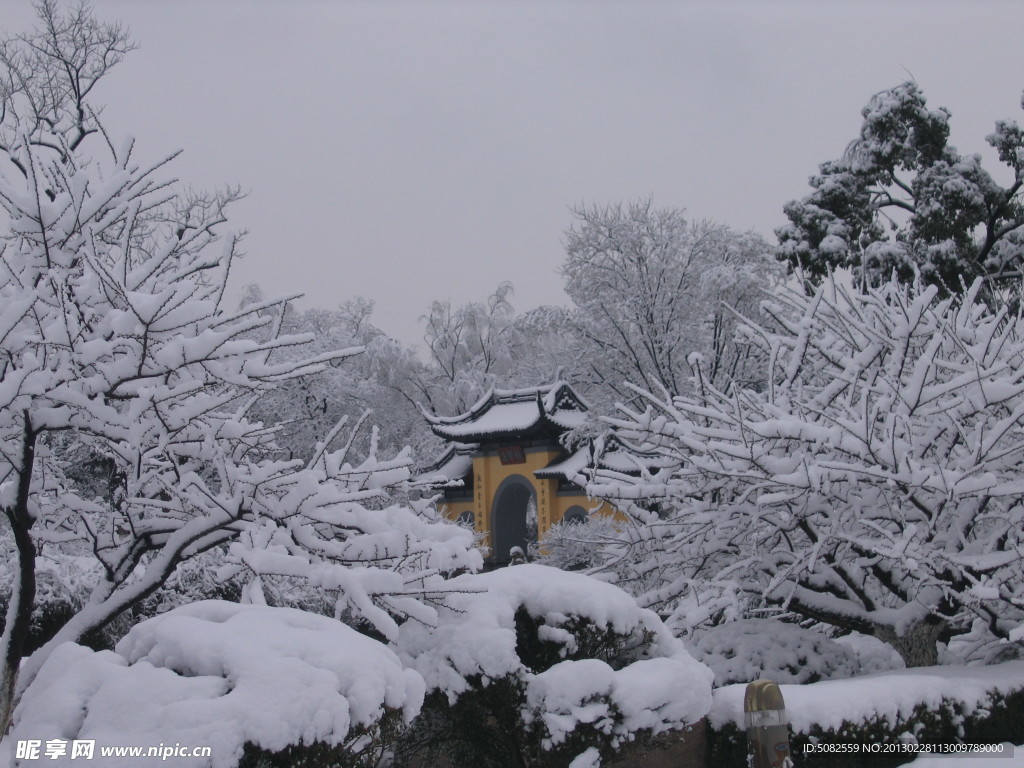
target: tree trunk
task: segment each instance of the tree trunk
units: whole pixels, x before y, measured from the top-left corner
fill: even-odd
[[[875,633],[876,637],[893,646],[900,655],[907,667],[934,666],[938,664],[938,653],[937,642],[946,622],[934,616],[930,616],[916,623],[902,635],[898,635],[892,627],[879,627]]]
[[[18,557],[18,569],[9,597],[3,634],[0,638],[0,654],[3,667],[0,673],[0,737],[6,734],[16,702],[18,676],[30,629],[36,590],[35,561],[35,549],[30,530],[34,521],[29,513],[29,498],[35,459],[36,434],[31,428],[27,411],[24,415],[24,431],[21,466],[18,478],[18,488],[14,507],[3,509],[12,529]]]
[[[12,588],[6,613],[4,632],[0,641],[3,668],[0,674],[0,737],[7,732],[15,702],[17,679],[29,633],[36,589],[35,572],[35,551],[28,531],[15,528],[14,535],[18,553],[18,572]]]

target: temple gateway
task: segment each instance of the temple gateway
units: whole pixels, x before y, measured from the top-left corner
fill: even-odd
[[[495,566],[508,563],[513,546],[528,551],[529,545],[544,537],[551,525],[561,521],[585,521],[590,514],[615,513],[608,503],[590,498],[571,478],[590,461],[589,445],[570,454],[559,440],[564,433],[584,423],[588,406],[565,381],[544,386],[512,390],[491,390],[466,413],[453,417],[427,416],[433,432],[449,443],[443,455],[420,475],[420,483],[443,493],[439,506],[445,516],[471,526],[483,537],[483,544],[489,548],[488,564]]]

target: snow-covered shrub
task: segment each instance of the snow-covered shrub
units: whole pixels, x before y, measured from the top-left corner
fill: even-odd
[[[425,676],[428,691],[424,714],[413,729],[400,756],[420,752],[430,759],[443,754],[455,766],[565,766],[588,750],[606,759],[633,740],[684,727],[701,719],[709,703],[712,672],[692,658],[652,612],[639,608],[633,599],[619,588],[584,575],[538,565],[519,565],[484,574],[459,576],[447,584],[454,592],[440,609],[436,627],[410,621],[401,626],[397,647],[405,663]]]
[[[95,652],[70,642],[56,648],[23,698],[10,739],[95,739],[97,750],[92,765],[103,766],[98,747],[129,744],[176,744],[212,747],[211,758],[169,758],[160,763],[195,768],[234,768],[243,758],[252,764],[285,751],[297,760],[306,752],[329,755],[337,767],[376,765],[383,747],[381,735],[414,718],[423,700],[424,684],[420,675],[403,667],[394,651],[334,620],[294,609],[208,601],[179,608],[138,624],[110,651]],[[47,765],[76,765],[68,755]],[[110,758],[109,766],[124,763],[124,757]]]
[[[715,686],[737,683],[748,683],[761,677],[780,683],[809,683],[827,679],[851,677],[858,672],[858,661],[854,653],[819,632],[802,628],[797,625],[769,619],[747,619],[724,624],[694,633],[688,649],[695,658],[710,667],[715,674]]]
[[[877,638],[856,632],[850,633],[832,638],[836,642],[854,655],[857,661],[857,675],[867,675],[903,669],[907,666],[899,654],[891,645]]]

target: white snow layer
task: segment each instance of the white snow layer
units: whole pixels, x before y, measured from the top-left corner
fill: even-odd
[[[908,718],[917,705],[924,704],[930,709],[937,709],[944,698],[963,702],[965,711],[969,713],[986,701],[988,694],[994,691],[1005,693],[1024,688],[1024,661],[1015,661],[991,666],[947,666],[915,668],[845,680],[830,680],[804,685],[780,685],[787,714],[795,732],[806,733],[816,724],[825,729],[838,729],[844,720],[856,723],[877,717],[886,718],[893,723],[899,718]],[[714,729],[730,722],[743,729],[743,700],[746,684],[734,684],[715,690],[709,720]]]
[[[691,653],[715,672],[717,686],[750,681],[764,677],[779,683],[805,683],[825,679],[850,678],[858,672],[858,660],[854,651],[835,642],[821,633],[771,619],[745,619],[731,622],[695,632],[690,647]]]
[[[70,642],[55,649],[18,707],[15,726],[0,751],[12,756],[14,741],[32,739],[95,739],[97,748],[92,766],[123,765],[125,757],[101,758],[99,746],[175,744],[212,747],[210,759],[169,758],[161,764],[194,768],[228,768],[236,764],[247,742],[274,752],[298,743],[342,743],[354,727],[372,725],[388,709],[402,712],[408,722],[420,711],[426,688],[443,690],[453,700],[471,686],[511,675],[525,686],[524,722],[544,724],[547,744],[557,745],[581,724],[598,729],[620,745],[641,729],[657,733],[695,723],[711,708],[711,670],[693,659],[653,612],[640,608],[632,597],[616,587],[587,576],[538,565],[522,565],[484,574],[459,576],[445,584],[452,591],[438,610],[437,627],[413,620],[401,625],[396,652],[331,618],[287,608],[205,601],[184,606],[136,625],[111,651],[96,652]],[[538,620],[541,638],[562,645],[566,657],[578,649],[573,623],[581,618],[635,640],[650,639],[643,654],[618,670],[599,659],[566,660],[535,674],[518,657],[515,614],[521,608]],[[572,765],[596,766],[597,750],[585,750]],[[48,762],[48,766],[70,764],[70,754]]]
[[[405,669],[392,650],[333,619],[295,609],[206,601],[185,606],[136,625],[112,651],[95,652],[70,642],[55,649],[18,707],[16,724],[6,742],[12,755],[14,741],[26,739],[95,739],[97,750],[89,765],[107,766],[99,752],[99,746],[175,744],[212,747],[212,758],[167,758],[160,765],[223,768],[236,765],[247,741],[274,752],[292,744],[315,742],[342,743],[353,727],[373,725],[387,708],[401,711],[408,722],[421,710],[424,682],[416,672]],[[56,760],[45,759],[46,765],[76,765],[68,755]],[[109,757],[109,766],[125,765],[125,757]]]
[[[437,628],[409,621],[401,627],[397,648],[404,662],[424,675],[428,689],[444,691],[452,702],[474,684],[474,677],[484,681],[511,676],[521,678],[526,685],[527,719],[542,719],[554,744],[558,744],[581,723],[591,724],[623,741],[637,729],[651,729],[655,733],[696,722],[710,709],[712,671],[693,659],[653,612],[639,607],[633,598],[619,588],[581,574],[530,564],[452,579],[446,585],[455,592],[440,610]],[[646,657],[617,670],[598,659],[566,660],[536,674],[527,670],[518,657],[515,616],[519,607],[541,622],[541,638],[561,644],[566,656],[576,651],[576,639],[569,628],[574,618],[587,618],[600,628],[610,628],[623,635],[634,637],[649,631],[652,641]],[[612,723],[613,711],[622,718]]]
[[[502,433],[528,429],[539,421],[542,416],[536,400],[521,402],[496,404],[475,420],[460,424],[438,424],[437,428],[447,436],[456,438],[480,434]]]

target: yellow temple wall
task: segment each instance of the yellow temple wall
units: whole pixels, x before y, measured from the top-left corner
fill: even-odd
[[[542,541],[552,524],[560,522],[571,507],[580,506],[590,514],[622,516],[611,504],[600,499],[591,498],[582,492],[575,494],[558,491],[558,480],[548,478],[536,478],[534,472],[547,466],[561,454],[558,450],[540,449],[525,450],[523,463],[502,464],[499,455],[486,455],[473,457],[473,473],[474,483],[472,498],[445,501],[440,506],[441,513],[453,520],[466,511],[472,512],[474,517],[474,529],[479,536],[481,546],[490,547],[491,516],[495,495],[498,489],[507,478],[518,475],[526,480],[533,489],[537,504],[538,541]]]
[[[474,499],[476,530],[486,535],[482,544],[490,547],[489,532],[491,528],[491,516],[494,497],[498,489],[507,478],[518,475],[524,478],[532,487],[536,498],[538,522],[538,534],[542,536],[552,524],[551,501],[554,497],[557,484],[554,480],[536,478],[533,473],[551,463],[560,453],[556,450],[540,450],[527,448],[524,454],[524,463],[502,464],[498,455],[486,455],[473,458],[473,471],[475,480]]]
[[[438,503],[438,508],[442,515],[451,520],[456,520],[465,511],[473,512],[475,517],[479,517],[476,511],[475,502],[471,499],[455,501],[448,500]]]

